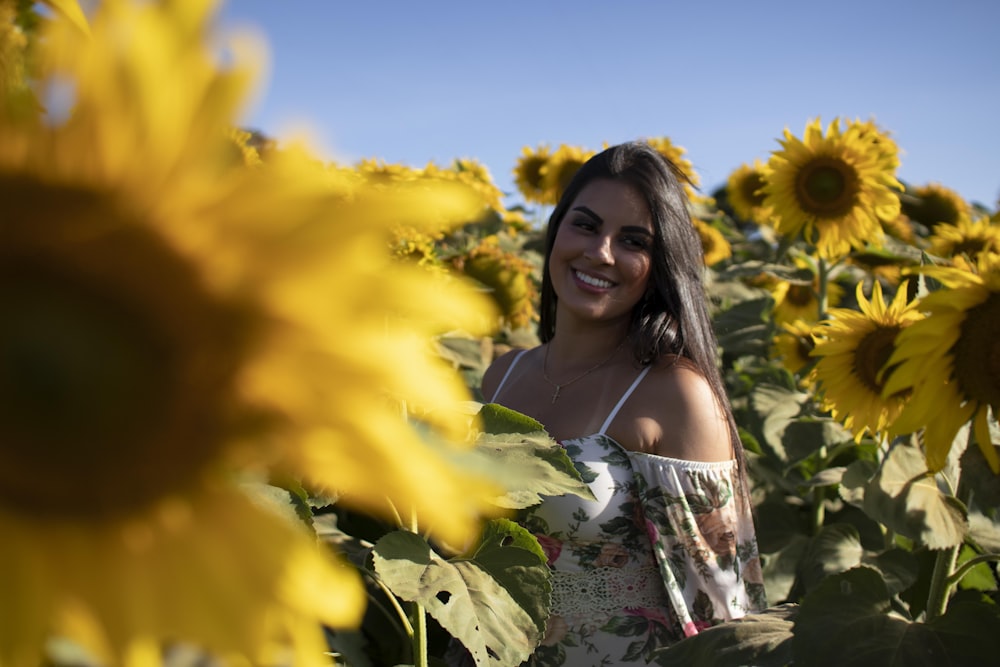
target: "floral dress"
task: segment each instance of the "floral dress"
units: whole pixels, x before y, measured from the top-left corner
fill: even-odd
[[[553,597],[546,635],[526,665],[541,667],[568,665],[576,667],[656,664],[658,650],[712,625],[767,607],[751,509],[746,493],[740,490],[737,462],[693,462],[626,450],[605,433],[621,406],[646,374],[645,368],[605,421],[599,433],[561,442],[596,498],[592,501],[569,495],[548,498],[524,512],[520,522],[538,538],[552,571]]]

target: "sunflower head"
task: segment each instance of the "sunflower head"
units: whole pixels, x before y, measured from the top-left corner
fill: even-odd
[[[944,287],[923,297],[918,305],[928,316],[901,333],[890,362],[899,366],[883,387],[884,396],[910,390],[912,396],[906,408],[890,426],[895,435],[923,430],[928,467],[935,472],[943,468],[958,430],[971,420],[975,438],[993,471],[1000,473],[1000,460],[991,439],[989,424],[991,410],[995,419],[1000,404],[1000,255],[988,253],[979,256],[971,271],[952,267],[921,267],[915,270],[935,278]]]
[[[902,210],[909,218],[931,230],[940,223],[955,225],[963,218],[968,217],[971,212],[968,203],[955,191],[938,183],[930,183],[925,185],[914,187],[907,194],[912,195],[903,199]]]
[[[515,184],[526,201],[541,204],[553,204],[557,202],[547,200],[543,182],[543,172],[552,154],[551,148],[547,144],[543,144],[534,149],[526,146],[522,148],[522,152],[517,160],[514,170]]]
[[[845,132],[836,118],[824,131],[818,119],[807,125],[803,139],[796,138],[786,129],[782,149],[773,153],[768,162],[763,191],[764,205],[772,210],[776,230],[783,235],[802,238],[814,247],[821,256],[832,259],[842,257],[852,248],[861,248],[868,244],[880,245],[882,237],[881,220],[895,218],[899,212],[899,199],[894,190],[902,187],[894,175],[895,166],[886,160],[877,143],[852,125]]]
[[[701,240],[705,265],[710,267],[732,256],[732,249],[730,243],[716,226],[699,218],[691,218]]]
[[[726,183],[726,194],[736,216],[742,220],[759,224],[767,223],[769,216],[768,210],[764,207],[764,196],[762,189],[765,184],[765,168],[761,160],[754,160],[753,165],[743,164],[731,173]]]
[[[966,261],[974,265],[982,254],[1000,253],[1000,227],[985,216],[973,220],[963,215],[954,224],[942,223],[934,226],[932,235],[928,238],[930,254],[949,259]]]
[[[596,153],[592,150],[561,144],[540,169],[542,180],[543,199],[545,203],[556,204],[578,170]]]
[[[800,320],[793,322],[785,322],[780,325],[780,331],[774,336],[770,350],[771,358],[779,361],[785,369],[794,375],[800,375],[802,371],[812,364],[814,360],[810,356],[815,346],[811,333],[815,323]],[[803,381],[807,380],[808,375],[802,376]]]
[[[860,312],[850,309],[830,309],[829,318],[819,323],[813,331],[816,344],[812,356],[819,358],[809,376],[820,389],[823,407],[855,434],[858,441],[867,433],[883,434],[888,426],[901,412],[910,392],[904,390],[883,397],[885,385],[898,365],[889,361],[895,349],[895,342],[900,332],[921,318],[916,302],[908,302],[905,288],[898,291],[889,306],[884,302],[880,283],[874,282],[871,301],[865,298],[862,282],[857,285],[856,296]]]
[[[535,306],[537,298],[537,288],[532,274],[534,268],[529,262],[518,255],[501,249],[496,236],[488,236],[458,262],[463,272],[470,277],[486,286],[497,303],[505,323],[512,329],[519,329],[529,326],[537,317]]]

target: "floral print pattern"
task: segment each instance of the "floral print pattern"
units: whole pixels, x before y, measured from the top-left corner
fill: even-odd
[[[562,442],[581,475],[594,492],[596,502],[572,496],[551,497],[522,513],[521,523],[536,535],[553,571],[553,610],[544,639],[526,665],[545,667],[568,665],[575,667],[656,664],[657,650],[709,626],[767,607],[752,516],[747,496],[739,490],[736,461],[716,463],[692,462],[627,451],[603,433]]]

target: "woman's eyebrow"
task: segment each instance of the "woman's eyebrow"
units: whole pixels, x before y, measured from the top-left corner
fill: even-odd
[[[603,219],[595,212],[591,209],[585,205],[577,205],[571,210],[581,212],[591,218],[598,223],[603,224]]]

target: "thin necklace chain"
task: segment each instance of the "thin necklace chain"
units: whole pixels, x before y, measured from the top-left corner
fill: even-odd
[[[556,383],[550,379],[547,373],[547,366],[550,347],[551,344],[547,344],[543,361],[543,366],[542,373],[543,377],[555,390],[552,397],[553,405],[558,399],[561,389],[574,383],[602,367],[612,359],[624,345],[625,341],[624,338],[608,357],[579,375],[563,383]]]

